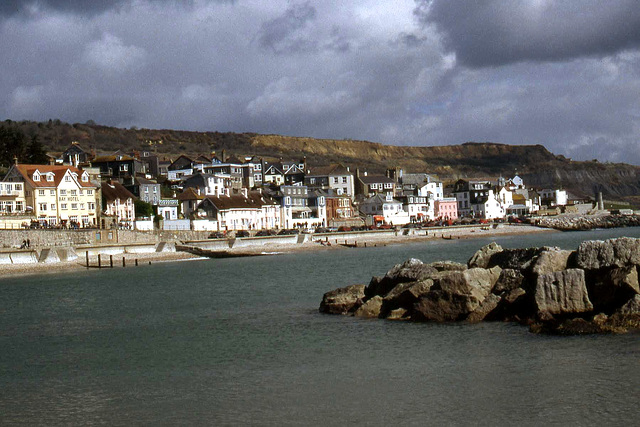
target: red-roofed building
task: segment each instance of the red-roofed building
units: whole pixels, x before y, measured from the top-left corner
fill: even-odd
[[[22,183],[24,187],[24,200],[16,200],[15,203],[22,202],[25,210],[33,212],[38,222],[43,226],[61,226],[84,227],[94,226],[98,225],[100,187],[97,183],[91,182],[89,174],[85,171],[72,166],[56,165],[40,165],[14,164],[10,169],[2,182]]]

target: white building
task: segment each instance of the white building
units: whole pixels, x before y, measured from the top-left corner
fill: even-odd
[[[410,221],[409,213],[404,210],[401,202],[393,198],[391,193],[389,193],[385,196],[377,194],[362,201],[360,205],[360,212],[370,218],[369,222],[373,222],[372,220],[382,219],[386,224],[393,225],[403,225],[409,223]]]

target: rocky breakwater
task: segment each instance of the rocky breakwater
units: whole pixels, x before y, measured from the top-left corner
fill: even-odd
[[[535,219],[534,224],[541,227],[551,228],[563,231],[582,231],[600,228],[616,228],[623,227],[640,226],[640,215],[573,215],[569,216],[550,217]]]
[[[529,325],[531,332],[561,334],[620,333],[633,329],[640,329],[640,291],[638,277],[640,266],[640,239],[622,237],[605,241],[585,241],[574,252],[553,247],[545,247],[520,249],[504,249],[496,243],[486,245],[476,252],[466,264],[451,262],[437,262],[426,264],[414,258],[395,266],[382,277],[373,277],[368,285],[357,284],[327,292],[323,297],[319,310],[323,313],[350,315],[359,317],[428,322],[456,322],[511,321]]]

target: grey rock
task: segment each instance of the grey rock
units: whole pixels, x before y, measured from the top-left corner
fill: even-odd
[[[640,239],[636,238],[622,237],[603,241],[586,241],[581,243],[577,251],[576,258],[576,263],[579,268],[590,270],[594,270],[612,266],[621,267],[632,265],[640,265]]]
[[[498,306],[501,300],[500,296],[493,294],[489,294],[482,302],[474,311],[469,314],[466,320],[473,323],[482,321],[486,319]]]
[[[513,269],[503,269],[492,291],[494,293],[499,295],[503,293],[508,292],[514,289],[520,288],[523,286],[524,276],[519,270]]]
[[[486,268],[488,267],[492,257],[495,254],[503,251],[503,249],[498,243],[493,242],[489,244],[484,246],[480,249],[471,257],[467,263],[469,268]]]
[[[587,287],[590,298],[594,303],[595,309],[600,311],[613,312],[624,304],[635,295],[640,293],[638,278],[638,274],[636,266],[626,266],[590,272],[588,276]]]
[[[381,296],[374,296],[359,307],[355,312],[355,317],[377,318],[380,314],[383,300]]]
[[[625,315],[636,314],[640,314],[640,295],[637,294],[632,298],[618,310],[618,313]]]
[[[365,291],[365,296],[370,297],[377,295],[384,296],[388,294],[394,287],[400,283],[419,281],[427,279],[438,271],[433,267],[423,263],[420,260],[412,258],[401,264],[396,265],[391,269],[381,278],[374,277]]]
[[[467,265],[451,261],[439,261],[428,264],[428,266],[435,268],[438,272],[447,271],[462,271],[467,269]]]
[[[537,276],[534,298],[535,307],[539,318],[543,319],[549,319],[558,314],[579,313],[592,311],[593,307],[588,295],[585,280],[584,270],[578,269],[569,269],[562,271]]]
[[[324,294],[319,308],[319,312],[331,314],[346,314],[355,311],[362,303],[364,296],[365,285],[352,285],[345,287],[336,289]]]
[[[402,308],[397,308],[399,309],[392,310],[386,318],[389,320],[409,320],[407,319],[409,318],[405,317],[408,311],[406,309]]]
[[[547,274],[559,271],[566,270],[569,258],[573,252],[566,250],[562,250],[558,248],[546,248],[540,254],[531,260],[530,267],[531,272],[538,275],[543,274]]]
[[[503,269],[514,269],[523,270],[528,268],[532,260],[548,248],[544,247],[540,248],[510,249],[505,249],[492,255],[487,267],[499,266]]]

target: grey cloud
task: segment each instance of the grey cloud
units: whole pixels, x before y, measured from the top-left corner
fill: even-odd
[[[271,50],[276,53],[297,52],[315,50],[317,46],[316,42],[302,34],[297,34],[298,30],[302,29],[311,21],[315,19],[316,15],[316,9],[307,2],[305,3],[292,5],[280,16],[264,23],[261,27],[258,38],[260,46]]]
[[[547,61],[564,61],[587,56],[605,56],[640,47],[640,8],[636,0],[617,0],[604,2],[596,0],[547,2],[534,0],[524,1],[491,0],[476,2],[461,2],[446,0],[419,0],[414,13],[424,25],[435,24],[443,35],[445,46],[456,53],[459,62],[471,67],[489,67],[524,61],[542,62]]]

